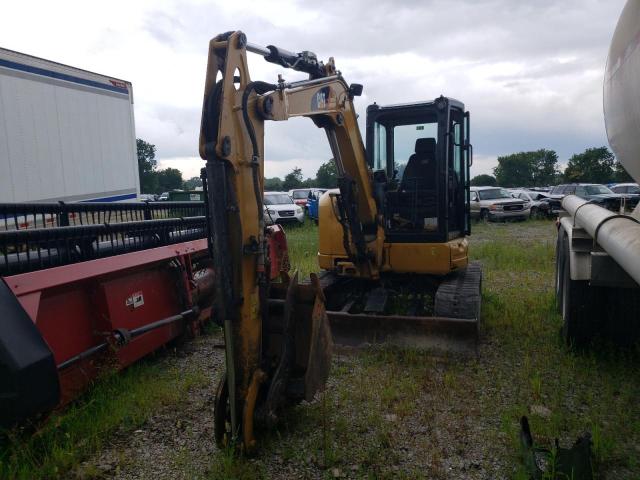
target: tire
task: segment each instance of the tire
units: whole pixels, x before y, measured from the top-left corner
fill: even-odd
[[[564,244],[567,240],[567,236],[563,227],[561,225],[558,230],[558,235],[556,245],[555,279],[556,308],[558,313],[562,313],[562,295],[564,264],[564,258],[565,254],[564,249]]]
[[[539,214],[538,209],[537,207],[531,207],[530,212],[529,218],[532,219],[537,219],[539,218]]]
[[[578,348],[583,348],[590,344],[598,332],[598,326],[602,314],[601,310],[606,302],[601,288],[590,287],[588,280],[572,280],[570,274],[570,256],[568,239],[565,238],[563,247],[562,278],[562,316],[563,320],[562,335],[566,343]]]
[[[611,288],[607,292],[607,306],[605,314],[606,321],[603,330],[605,336],[615,344],[625,347],[633,347],[640,339],[640,295],[633,295],[629,289]]]
[[[479,221],[484,222],[486,222],[488,219],[488,210],[484,209],[481,209],[480,212],[479,217]]]

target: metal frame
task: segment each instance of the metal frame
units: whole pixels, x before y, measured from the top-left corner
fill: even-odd
[[[119,203],[105,202],[69,203],[62,202],[52,203],[0,203],[0,231],[20,230],[42,228],[48,228],[65,226],[120,223],[134,221],[152,220],[170,218],[191,217],[205,215],[205,207],[204,202],[125,202]]]
[[[37,270],[99,258],[202,238],[206,238],[206,216],[183,218],[172,218],[120,223],[71,226],[18,230],[0,231],[0,275],[8,275]]]

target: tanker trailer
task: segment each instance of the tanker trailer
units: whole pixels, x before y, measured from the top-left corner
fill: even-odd
[[[565,211],[560,218],[556,250],[556,302],[563,319],[562,333],[567,342],[578,346],[589,344],[595,336],[602,336],[620,344],[633,344],[640,336],[640,206],[629,215],[612,212],[570,194],[561,201]],[[609,50],[604,79],[604,115],[608,140],[618,160],[637,183],[640,179],[640,0],[628,0],[618,21]]]

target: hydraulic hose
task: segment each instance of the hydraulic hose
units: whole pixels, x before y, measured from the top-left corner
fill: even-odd
[[[258,173],[259,161],[259,153],[257,140],[254,128],[248,114],[248,100],[250,95],[254,91],[260,95],[277,89],[277,85],[261,81],[255,81],[248,84],[243,94],[242,101],[242,116],[249,135],[252,146],[252,156],[251,163],[253,171],[253,177],[254,191],[258,208],[258,213],[261,224],[263,221],[263,203]]]

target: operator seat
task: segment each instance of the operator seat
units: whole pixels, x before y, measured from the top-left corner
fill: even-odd
[[[433,138],[418,138],[415,144],[415,153],[411,155],[404,170],[400,186],[400,191],[430,190],[435,189],[436,171],[435,165],[436,147],[436,140]]]

